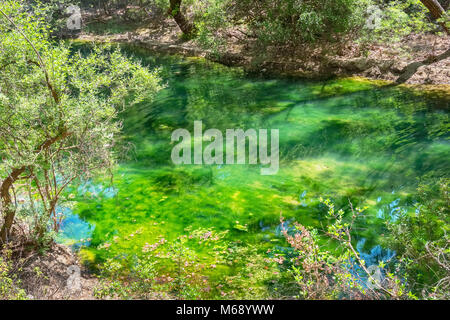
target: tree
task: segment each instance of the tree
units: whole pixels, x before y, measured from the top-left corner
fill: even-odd
[[[194,24],[187,19],[183,13],[181,9],[182,0],[169,0],[170,5],[168,13],[173,17],[179,27],[185,35],[190,37],[191,36],[195,33],[195,28]]]
[[[430,12],[434,18],[438,20],[439,19],[445,14],[445,10],[443,8],[437,0],[421,0],[421,1],[424,5]],[[440,23],[442,26],[448,35],[449,31],[445,23]]]
[[[97,170],[112,168],[115,159],[114,146],[114,136],[120,132],[120,123],[116,117],[122,109],[153,96],[161,87],[157,70],[151,71],[123,56],[118,48],[94,46],[91,53],[86,55],[74,51],[67,44],[50,42],[50,32],[39,9],[33,13],[25,11],[24,1],[9,0],[2,2],[0,13],[0,205],[3,222],[0,232],[0,245],[6,243],[10,237],[17,209],[17,197],[27,195],[34,218],[36,235],[40,237],[45,233],[49,221],[57,218],[57,205],[62,196],[62,191],[76,178],[89,176]],[[19,180],[22,185],[20,190],[15,190],[15,185]]]

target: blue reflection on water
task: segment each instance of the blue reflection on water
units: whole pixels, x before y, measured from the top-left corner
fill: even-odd
[[[90,180],[88,180],[80,185],[77,189],[77,191],[80,195],[84,195],[88,194],[93,196],[96,197],[101,196],[107,198],[107,199],[112,198],[117,195],[117,191],[115,188],[111,187],[103,188],[105,187],[101,184],[95,184]]]
[[[374,246],[366,253],[363,248],[367,239],[363,238],[357,243],[356,249],[360,257],[364,262],[365,267],[370,269],[371,266],[379,266],[382,261],[385,265],[391,262],[395,259],[396,253],[394,250],[386,249],[383,248],[379,245]],[[352,258],[352,262],[348,269],[356,278],[359,283],[363,286],[368,287],[369,278],[367,274],[356,260]],[[385,271],[383,268],[379,268],[381,279],[379,279],[382,283],[385,276]]]
[[[71,209],[66,207],[58,207],[58,212],[63,213],[63,219],[60,226],[60,230],[55,241],[71,246],[75,250],[76,250],[83,246],[90,246],[91,238],[95,228],[95,226],[81,219],[78,215],[73,213]],[[90,179],[78,185],[77,192],[80,196],[100,197],[108,199],[116,196],[118,192],[116,188],[112,187],[105,187],[101,184],[94,184]]]
[[[377,217],[381,219],[388,219],[394,222],[403,214],[407,212],[407,208],[408,207],[399,205],[400,203],[400,198],[397,198],[391,202],[382,206],[377,212]]]
[[[365,262],[365,266],[378,265],[381,261],[385,263],[390,261],[394,258],[396,254],[394,250],[387,249],[383,249],[379,244],[371,248],[369,252],[364,252],[363,249],[366,239],[362,238],[357,244],[356,248],[360,256]]]
[[[306,198],[307,192],[305,189],[302,194],[299,197],[300,205],[304,207],[307,207],[308,206],[306,202]]]
[[[92,236],[95,226],[81,219],[78,215],[73,213],[71,209],[66,207],[58,207],[59,212],[62,212],[64,217],[60,226],[60,231],[57,236],[57,242],[65,244],[70,246],[76,250],[83,246],[87,246],[90,245],[90,240]]]
[[[59,207],[57,210],[63,214],[63,219],[60,226],[60,231],[56,237],[57,242],[71,246],[75,250],[76,250],[83,246],[90,246],[91,238],[95,228],[95,226],[81,219],[78,215],[73,213],[71,209],[66,207]],[[115,197],[118,193],[116,188],[110,187],[105,188],[102,184],[94,184],[91,180],[87,180],[79,185],[77,189],[77,193],[82,196],[98,197],[102,197],[107,199]]]

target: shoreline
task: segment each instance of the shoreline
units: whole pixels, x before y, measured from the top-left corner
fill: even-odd
[[[450,82],[424,83],[412,83],[408,81],[405,83],[397,83],[391,79],[386,79],[380,78],[380,74],[373,76],[356,71],[354,72],[349,72],[344,68],[337,72],[325,68],[322,72],[317,73],[310,71],[300,70],[300,63],[294,63],[286,61],[274,61],[266,60],[259,63],[254,63],[250,57],[233,52],[225,52],[220,55],[214,54],[211,50],[203,49],[195,45],[190,41],[181,43],[146,39],[128,32],[124,34],[110,35],[95,35],[83,34],[68,40],[80,43],[101,42],[110,42],[134,46],[159,54],[178,55],[187,58],[198,58],[221,64],[228,67],[234,67],[241,68],[247,73],[267,77],[290,78],[288,79],[323,81],[341,79],[353,79],[370,82],[382,86],[393,86],[413,91],[415,94],[426,95],[433,99],[438,99],[446,101],[450,101]],[[351,59],[347,62],[348,68],[352,68],[353,64],[361,64],[361,59]],[[444,63],[450,64],[450,59],[448,58],[443,60]],[[294,67],[289,70],[289,66]],[[375,64],[372,60],[371,64]]]

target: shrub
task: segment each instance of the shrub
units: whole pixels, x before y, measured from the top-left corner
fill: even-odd
[[[405,268],[413,290],[424,298],[449,299],[450,279],[450,239],[449,235],[450,227],[450,213],[449,180],[443,178],[438,183],[422,182],[417,191],[416,212],[403,212],[396,221],[389,223],[391,235],[387,243],[396,250],[402,259],[409,262]]]
[[[19,288],[20,282],[13,274],[11,256],[11,251],[7,250],[3,250],[0,254],[0,300],[23,300],[27,299],[25,291]]]

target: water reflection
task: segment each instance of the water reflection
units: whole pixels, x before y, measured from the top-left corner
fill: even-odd
[[[63,213],[63,218],[60,227],[60,231],[57,236],[57,242],[65,244],[71,246],[75,250],[80,248],[83,246],[89,246],[91,242],[91,238],[94,231],[96,227],[81,219],[78,215],[73,213],[72,210],[66,207],[59,207],[57,211]]]

